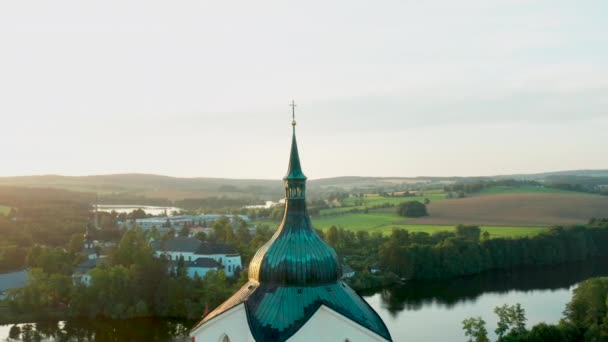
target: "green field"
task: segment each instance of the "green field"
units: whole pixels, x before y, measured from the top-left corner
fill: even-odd
[[[407,224],[406,220],[395,213],[385,212],[371,212],[367,214],[351,214],[329,217],[313,217],[312,220],[314,228],[325,230],[332,226],[340,227],[354,231],[364,230],[370,232],[381,232],[386,235],[390,234],[394,228],[405,229],[411,232],[421,232],[434,233],[440,231],[449,231],[454,229],[455,225],[410,224]],[[528,226],[495,226],[481,225],[482,231],[488,231],[491,238],[504,237],[511,237],[532,236],[548,230],[548,227]],[[254,222],[261,224],[266,224],[271,227],[275,227],[279,224],[274,221],[266,220]]]
[[[6,215],[10,212],[11,208],[9,207],[0,205],[0,215]]]
[[[402,202],[411,201],[415,200],[422,201],[427,198],[431,201],[441,200],[446,198],[445,192],[438,190],[434,190],[421,193],[421,196],[405,197],[387,197],[381,196],[374,194],[370,194],[366,195],[363,199],[364,203],[369,206],[387,203],[393,204],[397,204]],[[353,206],[358,199],[359,198],[348,198],[344,200],[344,206]]]
[[[446,193],[440,190],[433,190],[431,191],[423,192],[420,196],[404,197],[386,197],[375,194],[367,194],[363,199],[357,198],[348,198],[343,201],[343,207],[340,207],[320,210],[321,215],[330,215],[339,214],[354,209],[364,210],[366,207],[370,208],[388,203],[392,205],[397,205],[404,202],[413,201],[418,201],[422,202],[426,199],[428,199],[432,202],[442,200],[446,198]],[[359,200],[363,200],[364,205],[355,205]]]

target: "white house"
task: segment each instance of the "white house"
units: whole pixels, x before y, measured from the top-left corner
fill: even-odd
[[[155,250],[155,254],[159,257],[164,256],[173,261],[177,261],[183,257],[187,267],[198,267],[192,263],[196,263],[198,259],[203,258],[211,259],[221,266],[227,276],[234,276],[242,267],[241,256],[235,248],[227,244],[219,243],[202,242],[197,239],[189,237],[179,237],[165,241],[156,241],[152,243]],[[199,264],[203,264],[211,267],[210,263],[206,261],[199,261]],[[202,270],[200,270],[191,272],[197,272]]]
[[[204,277],[208,271],[213,270],[218,270],[223,268],[222,265],[213,259],[204,257],[201,257],[191,262],[184,262],[187,269],[187,274],[190,278],[194,278],[197,276]]]
[[[72,275],[72,279],[74,284],[81,283],[87,286],[91,284],[91,276],[89,271],[97,266],[100,259],[96,258],[88,259],[78,265]]]

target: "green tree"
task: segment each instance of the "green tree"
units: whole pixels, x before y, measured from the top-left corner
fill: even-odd
[[[468,342],[489,342],[487,335],[487,330],[485,326],[486,322],[480,317],[475,318],[470,318],[463,320],[462,325],[463,323],[463,329],[465,332],[465,336],[469,336]]]
[[[473,242],[479,242],[481,234],[481,230],[479,226],[465,225],[458,225],[456,228],[456,236]]]
[[[139,227],[135,227],[125,232],[117,247],[110,253],[111,265],[122,265],[128,267],[134,264],[148,264],[153,256],[153,251],[144,232]]]
[[[339,235],[337,227],[332,225],[327,231],[326,236],[326,240],[331,246],[335,247],[338,245]]]
[[[81,234],[74,234],[70,239],[68,247],[68,251],[73,254],[75,254],[81,252],[84,246],[83,235]]]
[[[404,202],[399,204],[397,211],[400,216],[409,217],[419,217],[428,216],[426,205],[418,201],[410,201]]]
[[[525,316],[525,311],[518,302],[517,304],[511,306],[504,304],[503,306],[497,307],[494,310],[499,319],[497,328],[495,332],[500,338],[504,336],[508,333],[514,335],[523,335],[526,331],[525,326],[525,322],[527,319]]]
[[[185,226],[181,228],[178,235],[182,237],[187,237],[189,234],[189,228],[186,226]]]
[[[565,335],[564,332],[560,326],[553,325],[549,325],[545,323],[539,323],[533,327],[527,335],[525,339],[526,342],[544,342],[548,341],[555,342],[567,342],[568,340]]]
[[[603,341],[602,338],[608,339],[608,277],[602,278],[593,278],[585,281],[578,286],[573,292],[573,298],[567,305],[564,313],[566,321],[580,330],[585,331],[586,340],[591,341]]]
[[[187,270],[185,264],[184,256],[182,255],[180,255],[180,257],[178,261],[177,266],[176,274],[178,278],[185,278],[187,275]]]

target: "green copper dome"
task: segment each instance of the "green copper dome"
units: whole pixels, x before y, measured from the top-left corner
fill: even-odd
[[[289,285],[317,285],[335,282],[340,279],[342,272],[340,263],[334,250],[326,242],[321,239],[313,228],[306,208],[305,185],[306,178],[302,172],[294,129],[288,173],[285,177],[286,205],[284,217],[274,236],[257,252],[249,266],[249,279],[262,283]]]

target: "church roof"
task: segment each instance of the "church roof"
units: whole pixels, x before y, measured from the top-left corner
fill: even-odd
[[[98,264],[99,259],[88,259],[78,265],[74,273],[79,274],[84,274],[88,272],[90,270],[96,267]]]
[[[284,217],[273,237],[256,253],[249,266],[249,282],[224,303],[203,318],[195,329],[241,303],[245,305],[249,327],[253,336],[256,341],[286,341],[308,322],[322,304],[344,316],[392,342],[389,331],[377,313],[355,292],[339,279],[342,275],[341,265],[334,249],[321,239],[313,228],[306,208],[305,185],[306,178],[302,172],[295,134],[295,119],[288,172],[285,178],[286,201]]]
[[[196,252],[200,245],[201,241],[195,238],[183,237],[175,237],[177,238],[170,239],[163,242],[155,242],[154,245],[155,249],[160,250],[164,250],[174,252],[188,252],[192,253]]]
[[[385,324],[377,314],[362,297],[344,283],[340,281],[332,284],[313,286],[282,286],[259,284],[252,282],[246,284],[228,300],[206,316],[195,328],[200,326],[221,314],[240,304],[244,303],[251,332],[256,341],[286,341],[298,331],[313,316],[320,306],[324,305],[340,314],[392,342],[390,334]]]

